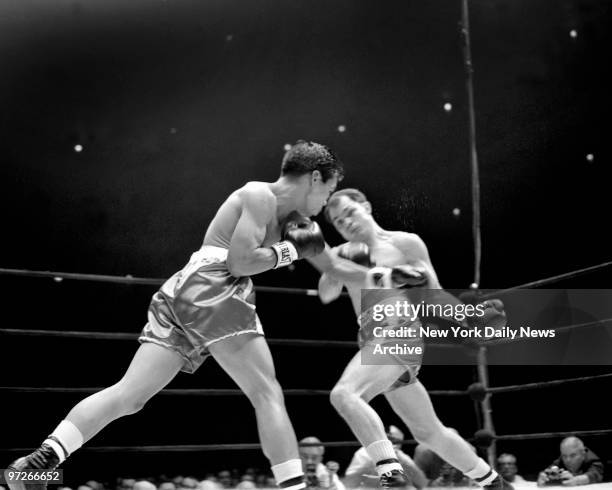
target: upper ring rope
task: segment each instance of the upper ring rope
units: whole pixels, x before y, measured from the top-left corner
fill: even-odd
[[[59,272],[18,269],[0,268],[0,275],[8,275],[22,277],[32,277],[58,279],[64,279],[134,285],[147,285],[158,286],[164,283],[165,279],[134,277],[130,275],[122,276],[90,274]],[[520,289],[536,288],[589,273],[612,265],[612,260],[597,265],[542,279],[491,292],[481,295],[480,299],[488,299]],[[256,286],[255,290],[259,292],[303,295],[310,296],[318,296],[318,291],[314,289],[292,288],[261,286]]]
[[[520,289],[530,289],[537,288],[572,278],[592,272],[612,265],[612,261],[608,261],[600,264],[546,278],[538,280],[491,292],[481,295],[478,299],[489,299]]]

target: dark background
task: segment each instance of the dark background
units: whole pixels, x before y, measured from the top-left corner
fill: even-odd
[[[201,242],[206,226],[227,194],[249,180],[273,181],[278,175],[284,145],[302,138],[326,143],[344,160],[348,175],[342,185],[360,188],[369,196],[382,227],[414,231],[424,237],[443,285],[465,289],[473,280],[467,98],[459,27],[461,1],[231,1],[5,0],[0,5],[0,201],[2,218],[1,267],[157,277],[167,277],[180,268]],[[612,4],[604,0],[476,0],[470,2],[478,143],[482,189],[483,288],[505,287],[610,260],[609,215],[610,53]],[[0,276],[4,328],[19,328],[138,332],[146,320],[146,307],[154,288]],[[91,442],[96,445],[196,444],[256,441],[254,418],[246,398],[157,398],[141,414],[118,421]],[[3,386],[106,386],[122,375],[137,345],[128,341],[85,341],[2,336],[0,357]],[[492,404],[497,432],[503,434],[610,428],[609,380],[494,397]],[[120,474],[195,473],[266,464],[259,451],[188,454],[98,454],[82,451],[64,465],[69,481]],[[316,298],[259,293],[257,306],[269,338],[354,339],[355,324],[347,301],[323,308]],[[2,393],[1,448],[34,447],[50,432],[80,396]],[[330,389],[352,354],[351,350],[272,348],[283,387]],[[351,440],[352,435],[324,397],[292,397],[286,400],[299,437],[315,435],[324,440]],[[609,367],[490,367],[492,386],[607,372]],[[500,444],[498,450],[517,453],[523,474],[533,474],[557,455],[558,439]],[[469,437],[477,427],[473,404],[466,398],[435,398],[440,418]],[[463,389],[476,379],[474,367],[430,367],[420,377],[430,389]],[[315,287],[317,275],[307,264],[255,277],[258,285]],[[194,376],[179,375],[171,387],[234,387],[211,360]],[[563,284],[568,287],[609,287],[609,269]],[[610,438],[589,438],[585,442],[605,459],[611,459]],[[329,449],[327,454],[345,467],[354,449]],[[386,422],[399,423],[383,400],[374,402]],[[336,244],[339,237],[323,223],[328,242]],[[8,463],[15,454],[4,452],[1,457]]]

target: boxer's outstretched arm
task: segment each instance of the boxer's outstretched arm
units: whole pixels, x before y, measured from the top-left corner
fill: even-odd
[[[261,246],[265,238],[267,225],[273,215],[275,208],[274,200],[260,192],[244,189],[240,196],[242,200],[242,212],[232,236],[228,253],[227,265],[230,273],[235,277],[250,276],[271,269],[276,265],[277,257],[272,248]]]
[[[325,250],[321,253],[314,257],[306,259],[318,270],[328,275],[332,279],[343,284],[350,283],[364,283],[368,269],[365,267],[348,260],[336,256],[326,244]]]

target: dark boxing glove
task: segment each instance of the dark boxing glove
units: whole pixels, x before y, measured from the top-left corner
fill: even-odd
[[[369,247],[364,243],[358,243],[348,242],[339,247],[338,252],[338,256],[351,261],[355,263],[369,268],[373,266],[370,256]]]
[[[298,211],[294,211],[287,216],[281,231],[282,241],[273,244],[271,248],[275,251],[277,258],[275,268],[286,266],[299,259],[316,256],[322,252],[325,248],[325,242],[318,224],[307,217],[303,216]]]

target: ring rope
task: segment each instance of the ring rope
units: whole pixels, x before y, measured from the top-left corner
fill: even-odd
[[[122,276],[77,273],[42,271],[22,269],[0,268],[0,275],[9,275],[23,277],[30,277],[79,280],[123,284],[151,285],[158,286],[164,283],[165,279],[153,278],[134,277],[130,275]],[[604,262],[603,263],[562,274],[490,292],[480,296],[481,299],[488,299],[520,289],[525,289],[536,288],[589,273],[612,265],[612,261]],[[288,288],[264,286],[256,286],[255,289],[259,292],[292,294],[312,296],[318,296],[317,289]]]
[[[587,328],[595,326],[599,326],[612,323],[612,317],[598,320],[576,324],[566,325],[553,328],[556,333],[563,333],[580,328]],[[512,343],[533,340],[533,338],[527,337],[518,337],[516,338],[505,338],[486,340],[482,341],[480,345],[489,346],[506,345]]]
[[[589,273],[612,265],[612,261],[608,261],[600,264],[553,276],[546,278],[499,290],[487,293],[480,296],[480,299],[489,299],[520,289],[530,289],[537,288]]]
[[[125,276],[105,275],[76,273],[60,272],[0,268],[0,275],[8,275],[22,277],[47,278],[51,278],[55,280],[61,280],[65,279],[108,283],[132,285],[140,285],[161,286],[167,279],[155,278],[134,277],[129,274]],[[264,286],[255,286],[256,292],[292,294],[296,295],[318,296],[318,289],[291,288]]]
[[[237,443],[233,444],[178,445],[121,446],[102,446],[84,447],[80,451],[95,452],[197,452],[227,450],[259,450],[262,446],[258,443]],[[612,434],[612,429],[604,429],[602,430],[591,430],[564,432],[552,432],[525,434],[507,435],[492,435],[493,439],[506,441],[511,440],[521,441],[526,440],[555,438],[571,436],[600,436]],[[362,445],[357,441],[332,441],[334,442],[306,443],[299,443],[300,446],[348,447],[359,447]],[[0,452],[26,452],[31,451],[35,448],[0,448]],[[411,439],[399,441],[399,444],[418,444],[417,440]],[[472,437],[469,442],[476,442]]]
[[[547,381],[542,382],[528,383],[520,385],[512,385],[496,387],[490,387],[485,390],[490,394],[516,392],[526,390],[537,389],[543,387],[551,387],[566,384],[587,381],[612,377],[612,373],[606,373],[606,374],[587,376],[581,377]]]
[[[90,394],[98,392],[104,389],[103,387],[22,387],[0,386],[0,393],[44,393],[67,394]],[[242,396],[245,394],[241,390],[237,389],[163,389],[158,393],[162,395],[183,396]],[[322,395],[329,396],[331,390],[309,389],[284,389],[283,394],[291,396],[311,396]],[[431,390],[427,392],[431,395],[448,396],[461,396],[469,394],[466,390]]]
[[[34,336],[64,338],[74,338],[96,340],[138,340],[139,334],[112,332],[59,331],[55,330],[34,330],[0,328],[0,334],[20,336]],[[357,347],[357,341],[351,341],[321,340],[299,339],[275,339],[266,338],[267,343],[272,346],[314,347],[354,348]],[[438,348],[454,348],[461,344],[441,344],[431,344],[427,347]]]

